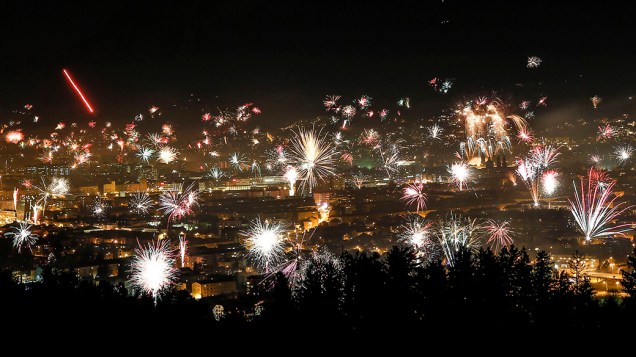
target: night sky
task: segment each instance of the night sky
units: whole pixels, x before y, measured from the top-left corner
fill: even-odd
[[[126,121],[154,104],[164,107],[185,102],[191,92],[209,107],[232,107],[251,101],[263,109],[262,126],[269,126],[321,115],[321,101],[327,93],[352,97],[367,93],[380,104],[410,95],[413,105],[434,115],[455,99],[478,93],[506,93],[513,88],[527,88],[550,96],[551,105],[566,107],[598,94],[611,104],[611,96],[630,96],[636,76],[633,69],[636,62],[634,10],[619,2],[578,2],[559,8],[552,2],[442,1],[277,2],[273,1],[155,1],[45,2],[25,1],[2,2],[0,9],[1,56],[0,115],[11,116],[11,111],[30,102],[48,125],[61,120],[85,120],[90,117],[62,77],[61,68],[68,68],[87,93],[97,111],[96,120]],[[426,82],[434,77],[456,79],[452,91],[443,97],[429,88]],[[540,56],[544,62],[537,70],[526,69],[527,56]],[[169,118],[179,123],[179,114]]]

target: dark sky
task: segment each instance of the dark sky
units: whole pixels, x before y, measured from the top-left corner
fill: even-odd
[[[379,100],[389,101],[407,95],[427,105],[440,99],[426,84],[432,77],[455,78],[456,82],[452,95],[459,96],[481,91],[502,90],[516,83],[541,83],[550,96],[590,96],[595,94],[630,93],[635,79],[634,64],[636,60],[634,7],[621,1],[570,2],[566,5],[555,5],[556,1],[346,1],[222,1],[41,1],[3,1],[0,7],[1,61],[0,92],[0,114],[30,102],[45,118],[79,120],[88,116],[61,75],[61,68],[67,67],[82,86],[98,111],[95,117],[105,120],[129,119],[152,104],[168,105],[194,93],[212,106],[231,107],[251,100],[264,109],[263,120],[274,122],[318,115],[324,94],[340,94],[351,97],[366,93]],[[539,55],[545,62],[535,71],[525,69],[526,57]]]

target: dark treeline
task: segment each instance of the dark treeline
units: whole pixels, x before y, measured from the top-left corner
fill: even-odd
[[[195,300],[185,291],[170,291],[155,304],[150,297],[130,296],[124,286],[79,281],[71,274],[45,270],[40,283],[18,284],[7,270],[0,275],[0,308],[4,321],[10,321],[12,325],[53,326],[60,323],[82,326],[125,326],[131,328],[177,326],[200,332],[213,332],[218,335],[246,333],[260,335],[283,333],[287,335],[326,332],[343,336],[371,336],[380,334],[422,331],[467,334],[491,332],[501,334],[530,330],[572,333],[621,329],[630,325],[636,315],[636,257],[629,257],[629,271],[624,274],[623,286],[628,298],[610,294],[603,297],[594,297],[590,282],[581,275],[556,274],[549,254],[540,251],[532,260],[524,249],[504,249],[496,255],[488,249],[477,252],[459,251],[454,266],[445,266],[439,261],[422,266],[409,248],[394,247],[386,256],[344,253],[337,259],[321,259],[317,255],[308,259],[304,280],[291,288],[284,275],[278,274],[263,289],[227,308],[226,315],[218,321],[213,316],[211,306],[204,302]],[[253,314],[253,302],[260,302],[264,308],[261,314]]]

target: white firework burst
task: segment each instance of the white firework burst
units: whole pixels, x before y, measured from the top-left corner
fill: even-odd
[[[316,186],[319,180],[324,180],[327,176],[336,174],[333,166],[338,154],[327,135],[322,135],[322,129],[317,131],[313,127],[310,131],[300,128],[291,139],[290,158],[297,168],[300,175],[301,183],[302,188],[308,187],[310,191]]]
[[[282,236],[281,228],[279,224],[273,224],[268,221],[262,221],[259,217],[256,220],[252,221],[248,230],[244,234],[248,237],[245,241],[245,246],[248,251],[248,257],[252,259],[258,267],[264,269],[267,273],[270,268],[280,264],[284,258],[284,240]]]
[[[138,214],[144,215],[148,213],[150,208],[151,208],[153,203],[151,199],[148,194],[149,193],[143,192],[135,192],[131,197],[130,201],[129,206],[132,210]]]
[[[38,239],[37,236],[33,235],[31,230],[32,226],[24,222],[20,222],[18,227],[11,227],[14,232],[13,241],[13,245],[18,251],[19,254],[24,247],[31,249],[32,245],[36,243]]]
[[[177,272],[173,250],[171,249],[167,240],[159,240],[161,241],[150,242],[145,246],[140,245],[135,251],[135,256],[131,268],[131,277],[130,281],[133,286],[152,296],[156,302],[161,293],[175,282]]]
[[[136,155],[142,162],[148,164],[152,156],[155,152],[155,150],[147,147],[139,147],[138,151]]]
[[[530,68],[537,68],[541,65],[542,61],[543,60],[539,57],[535,56],[529,56],[527,60],[527,67]]]
[[[630,159],[634,150],[630,144],[627,144],[627,145],[615,147],[615,155],[619,162],[623,163]]]
[[[176,158],[178,154],[177,150],[171,147],[165,146],[160,149],[158,153],[158,159],[156,159],[162,163],[167,164],[168,164],[176,160]]]

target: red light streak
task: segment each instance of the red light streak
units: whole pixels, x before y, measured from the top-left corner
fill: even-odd
[[[79,88],[74,82],[70,75],[65,68],[64,70],[63,68],[63,72],[66,77],[75,90],[79,95],[86,106],[91,113],[94,113],[94,111],[89,103]]]

